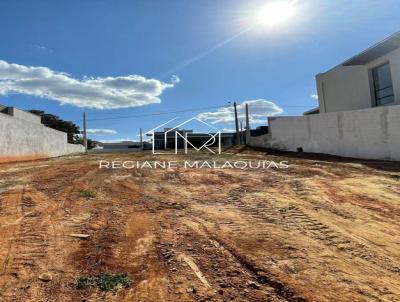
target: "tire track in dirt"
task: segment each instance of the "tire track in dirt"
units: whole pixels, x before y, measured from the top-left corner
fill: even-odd
[[[249,193],[248,188],[241,188],[230,191],[230,196],[227,200],[232,204],[236,205],[237,208],[251,216],[262,220],[268,223],[273,223],[285,227],[299,231],[314,239],[321,241],[327,246],[331,247],[363,260],[370,262],[387,270],[393,273],[400,274],[400,267],[394,264],[391,259],[378,255],[370,250],[367,246],[355,241],[349,237],[340,233],[319,221],[315,218],[307,214],[297,206],[291,205],[284,207],[278,206],[276,200],[272,198],[262,200],[258,198],[250,199],[243,201],[240,199],[247,193]]]
[[[290,227],[298,230],[304,232],[311,237],[322,241],[325,245],[333,247],[341,251],[374,264],[396,274],[400,274],[400,267],[396,266],[389,258],[379,256],[370,250],[367,246],[357,242],[346,236],[332,229],[304,212],[299,208],[295,206],[289,206],[289,207],[281,209],[283,219],[285,219]]]
[[[47,252],[49,244],[49,222],[45,215],[46,201],[40,193],[31,188],[24,188],[19,191],[17,200],[20,202],[15,205],[18,209],[19,218],[14,222],[15,226],[14,234],[11,240],[9,248],[10,265],[6,272],[15,279],[10,282],[9,292],[5,291],[5,296],[12,301],[20,301],[21,295],[15,295],[19,291],[23,292],[24,301],[40,299],[36,285],[31,286],[32,281],[38,277],[38,274],[47,261]],[[25,287],[21,287],[17,290],[13,289],[13,284],[17,279],[19,284],[25,284]],[[42,201],[44,205],[39,204]]]
[[[165,230],[172,230],[172,235],[165,231],[161,236],[164,242],[160,244],[161,254],[165,259],[170,271],[174,272],[173,279],[177,287],[177,294],[182,296],[188,292],[194,301],[216,301],[220,302],[231,301],[235,302],[248,301],[268,301],[272,302],[299,301],[304,300],[290,300],[277,293],[274,287],[267,283],[252,270],[211,236],[199,222],[197,217],[183,215],[185,218],[179,218],[170,213],[168,220],[164,220]],[[180,299],[176,301],[186,301]]]
[[[284,239],[293,237],[297,231],[322,243],[328,247],[332,247],[320,239],[312,237],[309,233],[305,232],[302,226],[303,221],[294,222],[298,217],[305,218],[297,212],[295,217],[280,217],[282,214],[280,210],[286,207],[278,206],[275,199],[260,201],[260,198],[246,198],[246,201],[241,201],[236,194],[233,203],[221,202],[202,202],[197,200],[201,206],[208,204],[204,212],[198,205],[192,212],[196,212],[198,217],[208,220],[211,225],[213,220],[215,225],[214,239],[223,245],[240,259],[244,256],[244,264],[247,260],[250,268],[254,266],[254,271],[266,272],[265,276],[269,280],[273,275],[272,284],[277,280],[277,292],[284,286],[289,289],[296,288],[303,292],[303,288],[292,277],[299,273],[303,274],[302,267],[307,258],[307,254],[299,253],[301,251],[306,251],[306,246],[301,247]],[[363,298],[369,297],[371,299],[378,296],[382,291],[379,286],[373,288],[376,295],[361,290],[369,283],[359,283],[353,285],[351,290],[359,292]],[[336,283],[337,290],[344,292],[348,300],[351,293],[348,289],[349,284],[345,281]],[[210,219],[210,214],[221,211],[222,207],[228,213],[238,213],[233,216],[225,217],[218,215],[218,220]],[[266,253],[265,259],[261,249],[252,254],[251,250],[254,243],[257,250],[263,246],[272,253]],[[305,297],[312,301],[315,293],[311,288],[304,292]],[[316,226],[310,223],[309,228],[313,232]],[[305,219],[305,223],[309,224],[309,215]],[[254,255],[254,261],[246,255]],[[317,230],[323,224],[317,223]],[[379,266],[383,267],[384,259]],[[331,279],[344,278],[337,276]],[[267,256],[269,254],[273,255],[272,258]],[[390,293],[389,289],[384,293]],[[281,235],[283,240],[278,239]],[[285,273],[281,274],[283,268]],[[355,256],[349,253],[350,257]],[[272,272],[269,270],[272,265]],[[336,269],[332,265],[332,270]]]
[[[10,249],[11,258],[9,270],[9,274],[13,279],[10,285],[15,282],[26,285],[13,292],[4,292],[4,297],[9,297],[9,301],[45,301],[54,299],[63,301],[62,295],[68,282],[68,269],[63,260],[70,249],[64,245],[71,241],[66,239],[69,223],[68,218],[60,224],[56,224],[56,220],[69,213],[63,211],[66,199],[70,200],[70,192],[66,192],[70,188],[75,189],[69,184],[78,182],[79,177],[88,173],[91,168],[78,169],[74,167],[57,167],[46,174],[39,170],[31,171],[30,177],[32,185],[21,191],[19,201],[16,205],[19,215]],[[49,272],[50,270],[53,280],[48,283],[38,280],[39,274]],[[76,221],[76,217],[70,217],[73,225],[77,226],[81,221]]]
[[[357,236],[346,229],[352,221],[357,224],[365,218],[354,212],[350,218],[342,217],[343,225],[336,226],[338,215],[331,220],[323,211],[347,209],[331,204],[331,209],[321,206],[319,214],[311,209],[320,205],[306,193],[307,188],[315,189],[311,178],[315,171],[304,173],[310,181],[304,184],[277,172],[263,181],[267,174],[250,171],[215,171],[211,177],[208,170],[194,170],[169,173],[162,171],[99,171],[86,155],[73,161],[63,162],[59,161],[44,170],[29,169],[31,185],[20,197],[0,199],[0,222],[6,222],[0,228],[6,231],[1,243],[11,244],[9,255],[18,251],[22,259],[32,259],[33,265],[19,265],[6,272],[6,277],[0,273],[0,301],[118,301],[169,302],[182,301],[245,302],[321,301],[351,301],[352,294],[357,301],[397,300],[398,282],[388,270],[397,266],[384,257],[391,256],[383,249],[376,249]],[[127,272],[132,278],[132,285],[115,293],[105,293],[93,288],[79,290],[74,286],[78,276],[98,274],[102,272],[118,273]],[[43,268],[53,268],[53,281],[46,283],[36,280]],[[96,191],[97,198],[83,198],[79,192],[84,189]],[[44,257],[34,254],[39,241],[48,244],[43,250]],[[82,233],[91,235],[87,240],[69,237],[69,233]],[[383,243],[395,250],[396,244],[371,239],[372,244]],[[6,289],[6,296],[1,290],[6,278],[13,287]],[[121,155],[117,159],[132,159],[135,155]],[[318,177],[325,178],[332,177],[321,172]],[[392,226],[393,224],[382,221],[382,226]],[[5,254],[2,247],[0,255],[2,260]],[[24,277],[24,269],[32,278]],[[284,193],[274,194],[282,187]],[[376,277],[381,272],[382,279]]]
[[[0,227],[2,235],[0,239],[1,254],[3,261],[1,264],[0,277],[0,296],[6,301],[13,301],[15,296],[15,292],[13,289],[17,282],[17,276],[11,268],[14,255],[13,250],[14,252],[16,241],[16,233],[18,229],[20,220],[22,219],[20,206],[24,189],[22,188],[16,188],[1,196],[0,203],[0,212],[2,220]]]
[[[280,281],[277,277],[272,275],[271,272],[266,271],[265,268],[260,267],[252,261],[247,257],[235,249],[234,246],[228,243],[224,240],[214,234],[215,235],[210,235],[212,239],[219,243],[220,246],[226,250],[245,268],[249,271],[260,284],[264,284],[272,287],[278,296],[286,301],[291,302],[307,302],[308,300],[300,296],[288,285]]]
[[[98,175],[92,171],[89,178],[79,184],[72,184],[74,188],[67,188],[68,194],[61,194],[69,199],[69,194],[74,195],[76,190],[84,187],[96,192],[101,192],[96,198],[86,201],[87,206],[71,204],[71,210],[65,226],[73,232],[91,235],[87,240],[72,239],[68,241],[78,241],[76,248],[67,258],[72,271],[76,272],[74,281],[80,276],[95,276],[102,273],[128,273],[131,279],[131,285],[129,289],[119,291],[116,295],[119,299],[137,301],[173,301],[165,291],[167,285],[163,288],[162,284],[166,283],[162,267],[160,268],[158,263],[159,259],[157,249],[154,243],[155,238],[151,235],[152,217],[155,213],[142,204],[133,199],[142,197],[143,187],[136,184],[129,179],[116,177],[108,171]],[[107,293],[97,291],[91,288],[78,290],[73,284],[67,291],[68,299],[78,299],[91,300],[97,298],[106,300],[111,299]],[[85,180],[85,176],[79,178]]]

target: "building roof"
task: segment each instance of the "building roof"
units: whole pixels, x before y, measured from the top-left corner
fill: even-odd
[[[209,133],[201,133],[193,132],[193,130],[182,129],[178,129],[174,131],[182,132],[186,132],[190,137],[208,137],[209,135],[213,135],[216,134],[211,132]],[[167,133],[165,132],[175,128],[166,128],[165,131],[160,131],[154,132],[154,136],[163,136]],[[221,132],[221,137],[229,137],[234,135],[234,133]],[[172,132],[168,132],[167,135],[167,137],[175,137],[175,134]],[[153,136],[153,133],[147,133],[146,136]]]
[[[399,31],[382,41],[369,48],[357,55],[344,62],[342,65],[345,66],[364,65],[396,49],[400,48],[400,31]]]
[[[99,142],[99,145],[102,146],[131,146],[136,145],[134,146],[140,145],[140,142],[128,141],[123,141],[119,142],[111,142],[107,143]]]
[[[320,111],[319,107],[314,108],[307,111],[303,112],[303,115],[307,115],[316,114],[320,113]]]
[[[147,136],[153,136],[153,133],[158,136],[160,135],[164,135],[168,132],[167,136],[172,136],[176,135],[172,132],[169,131],[175,128],[164,128],[164,130],[162,131],[155,131],[151,133],[147,132],[146,135]],[[180,133],[193,133],[193,130],[181,129],[174,130]]]
[[[189,137],[210,137],[210,135],[214,135],[217,133],[191,133],[190,132]],[[221,137],[233,137],[234,135],[234,133],[226,132],[221,132]]]

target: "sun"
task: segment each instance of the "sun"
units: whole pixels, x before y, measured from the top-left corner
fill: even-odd
[[[289,19],[293,16],[294,12],[294,6],[292,2],[286,1],[278,1],[266,5],[260,10],[257,16],[257,21],[259,24],[270,25],[274,25],[285,21]]]

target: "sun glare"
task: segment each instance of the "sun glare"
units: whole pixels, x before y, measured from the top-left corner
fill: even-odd
[[[267,5],[261,9],[257,16],[258,23],[266,25],[274,25],[285,21],[289,19],[294,13],[294,6],[292,2],[286,1],[277,1],[279,2],[274,2]]]

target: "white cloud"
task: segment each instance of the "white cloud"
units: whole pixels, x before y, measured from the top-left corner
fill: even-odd
[[[110,129],[87,129],[87,133],[89,134],[100,135],[110,135],[117,134],[117,131]]]
[[[222,131],[225,132],[234,132],[237,130],[228,128],[223,128]]]
[[[318,100],[318,95],[316,94],[312,94],[311,97],[312,98],[316,100]]]
[[[66,73],[54,71],[46,67],[35,67],[13,64],[0,60],[0,95],[6,95],[10,93],[23,94],[55,100],[62,104],[69,104],[74,106],[101,109],[107,109],[124,108],[142,106],[161,102],[159,97],[163,93],[165,89],[174,87],[180,80],[177,76],[174,76],[171,83],[166,83],[155,79],[151,79],[138,75],[132,75],[112,77],[84,77],[81,79],[75,78]]]
[[[99,140],[99,141],[103,143],[115,143],[126,142],[139,141],[128,137],[126,138],[121,138],[115,139],[103,140],[105,139]]]
[[[33,48],[38,51],[44,53],[52,53],[53,51],[53,50],[45,46],[37,44],[32,45]]]
[[[278,106],[274,103],[270,101],[262,99],[258,99],[254,100],[249,100],[237,105],[238,117],[244,124],[245,120],[245,104],[247,103],[249,107],[249,117],[250,123],[255,124],[259,124],[267,122],[267,116],[273,116],[282,113],[283,109]],[[212,124],[223,123],[229,123],[234,122],[234,111],[233,106],[219,108],[217,111],[212,112],[208,112],[202,113],[198,115],[199,118]]]
[[[171,83],[176,84],[180,82],[181,81],[179,77],[176,75],[172,75],[170,81]]]

